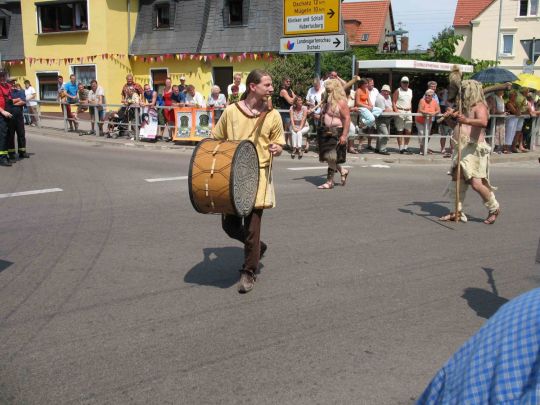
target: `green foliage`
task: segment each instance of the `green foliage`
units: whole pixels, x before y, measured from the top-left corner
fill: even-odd
[[[456,48],[460,41],[464,39],[462,35],[456,35],[452,27],[446,27],[434,37],[430,43],[432,54],[429,60],[440,62],[453,63],[465,63],[470,62],[463,58],[455,55]]]
[[[341,78],[347,81],[351,79],[352,75],[352,62],[353,52],[349,51],[350,52],[338,53],[323,53],[321,59],[321,71],[322,75],[335,70]]]
[[[276,99],[279,93],[279,88],[282,82],[285,77],[290,77],[292,82],[292,88],[295,94],[305,97],[308,89],[311,86],[314,75],[314,55],[309,55],[300,54],[296,55],[290,55],[274,59],[267,68],[268,71],[272,77],[275,90],[273,100],[276,104]]]

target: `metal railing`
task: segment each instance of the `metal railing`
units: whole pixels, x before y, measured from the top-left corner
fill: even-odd
[[[41,127],[45,121],[61,121],[64,132],[69,132],[70,122],[79,124],[84,123],[93,123],[95,128],[99,131],[100,126],[104,126],[110,122],[108,118],[111,112],[116,112],[127,105],[119,104],[83,104],[85,105],[41,101],[37,101],[38,105],[34,108],[37,113],[28,115],[36,116],[37,125]],[[423,137],[417,134],[404,135],[395,133],[389,134],[372,133],[366,134],[358,133],[357,136],[368,136],[374,138],[417,138],[423,147],[423,155],[427,156],[429,139],[451,138],[451,135],[431,134],[430,129],[431,125],[430,120],[439,118],[442,114],[427,116],[419,113],[403,112],[383,112],[378,118],[391,118],[401,116],[411,116],[414,126],[423,125]],[[142,109],[146,106],[133,105],[128,107],[134,111],[133,119],[127,121],[128,132],[133,134],[133,140],[140,141],[140,134]],[[93,119],[84,119],[78,116],[76,119],[68,117],[67,109],[63,105],[68,105],[73,108],[85,107],[87,113],[92,109],[102,108],[106,117],[100,121],[99,114],[94,111]],[[496,121],[499,117],[505,120],[516,116],[508,115],[490,115],[490,123],[485,136],[493,151],[495,144]],[[540,117],[534,117],[531,122],[531,139],[530,146],[533,151],[540,143]],[[61,106],[62,114],[61,116],[44,113],[41,108],[46,105]],[[158,126],[158,133],[162,132],[167,128],[174,130],[173,126],[166,123]],[[152,106],[158,110],[170,110],[178,107],[172,106]],[[424,124],[415,123],[414,117],[424,116]],[[276,109],[283,114],[287,114],[290,110]],[[220,113],[215,115],[220,116],[223,109],[217,108],[213,110]],[[307,136],[314,136],[316,132],[310,131]],[[531,118],[527,115],[522,115],[518,118]]]

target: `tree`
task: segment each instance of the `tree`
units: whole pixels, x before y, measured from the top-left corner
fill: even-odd
[[[308,89],[311,86],[314,75],[314,59],[313,55],[298,54],[296,55],[288,55],[283,57],[279,57],[273,60],[266,68],[272,77],[275,89],[273,98],[274,104],[279,93],[279,88],[284,78],[287,77],[291,78],[292,84],[292,90],[298,95],[305,97]]]
[[[439,62],[456,63],[466,63],[469,61],[459,56],[455,55],[457,45],[464,39],[462,35],[456,35],[454,29],[451,27],[447,27],[433,37],[429,45],[432,51],[431,60]]]

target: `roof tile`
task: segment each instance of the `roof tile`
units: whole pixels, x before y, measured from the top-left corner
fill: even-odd
[[[492,4],[496,0],[458,0],[454,17],[453,25],[454,27],[467,26],[472,22],[470,21],[476,18]]]
[[[390,0],[378,0],[353,3],[346,3],[342,4],[342,17],[345,23],[345,27],[351,45],[378,45],[385,33],[385,25],[386,19],[391,8]],[[367,41],[361,41],[363,34],[369,34]],[[354,21],[360,21],[359,26]]]

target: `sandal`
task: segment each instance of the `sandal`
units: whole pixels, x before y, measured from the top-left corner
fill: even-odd
[[[345,186],[346,184],[347,178],[349,174],[349,173],[348,169],[346,172],[341,174],[341,186]]]
[[[489,216],[483,221],[485,225],[486,224],[494,224],[497,218],[500,214],[500,208],[496,210],[489,213]]]
[[[325,190],[332,189],[334,188],[334,184],[329,182],[327,182],[317,187],[317,189],[321,189]]]
[[[456,218],[456,213],[454,212],[452,212],[439,218],[439,221],[446,222],[454,222]],[[468,219],[463,212],[460,212],[459,215],[459,220],[466,223],[468,220]]]

